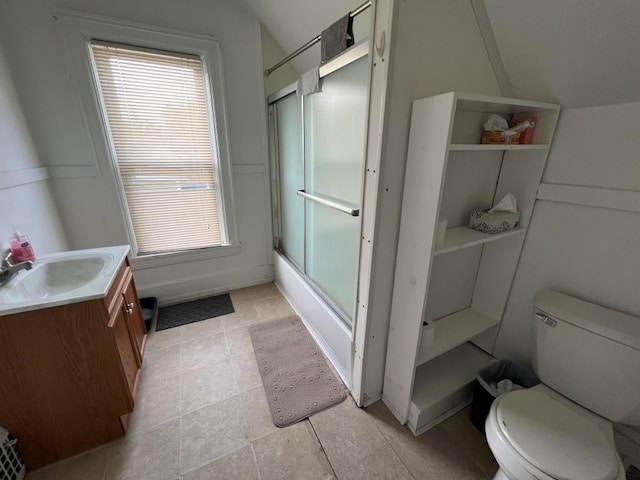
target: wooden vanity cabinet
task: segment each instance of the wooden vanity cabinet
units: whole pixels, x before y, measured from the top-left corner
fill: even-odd
[[[127,259],[121,266],[106,296],[102,298],[0,317],[0,423],[16,436],[28,469],[33,469],[106,443],[125,434],[128,415],[133,410],[135,394],[144,351],[145,329],[132,275]]]

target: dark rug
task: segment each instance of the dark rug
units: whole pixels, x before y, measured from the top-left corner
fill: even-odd
[[[229,293],[188,302],[164,307],[160,308],[157,322],[156,331],[163,330],[212,318],[236,312],[235,311]]]
[[[318,346],[297,316],[294,316],[251,327],[249,331],[266,394],[273,422],[277,427],[283,427],[300,421],[319,411],[323,410],[343,401],[347,394],[346,388],[329,367]]]

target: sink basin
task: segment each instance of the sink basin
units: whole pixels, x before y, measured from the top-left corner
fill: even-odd
[[[10,282],[0,288],[0,315],[30,310],[102,297],[106,294],[120,265],[128,252],[129,246],[65,252],[39,258],[32,269],[19,272]]]
[[[36,264],[32,270],[19,274],[10,289],[1,296],[0,300],[10,303],[22,302],[30,300],[35,300],[53,297],[70,292],[84,286],[95,278],[104,268],[110,259],[107,255],[95,255],[84,258],[75,258],[59,260],[54,260],[41,264]]]

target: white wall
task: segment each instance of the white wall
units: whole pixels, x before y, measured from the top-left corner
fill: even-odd
[[[625,211],[538,200],[534,212],[496,346],[495,356],[530,361],[532,303],[534,294],[544,288],[555,288],[578,297],[635,315],[640,316],[640,297],[637,292],[640,281],[640,256],[637,249],[640,244],[640,212]],[[637,126],[640,121],[640,103],[562,110],[542,183],[574,185],[611,189],[614,196],[627,191],[640,192],[640,162],[638,158],[640,143]]]
[[[411,105],[413,100],[451,91],[496,95],[501,93],[486,51],[471,3],[467,0],[403,0],[395,2],[395,20],[390,59],[391,63],[387,96],[387,109],[384,130],[381,179],[382,190],[378,198],[373,276],[369,296],[369,325],[367,331],[365,397],[374,398],[382,391],[383,377],[400,218],[402,195],[410,122]]]
[[[0,43],[0,203],[2,210],[0,217],[0,246],[4,247],[12,232],[12,225],[18,226],[24,234],[29,235],[37,255],[54,252],[66,249],[67,243],[46,179],[48,174],[41,164],[37,155],[21,109],[2,46]]]
[[[297,81],[299,75],[291,61],[264,78],[264,83],[265,95],[267,96],[292,83]],[[263,61],[263,70],[271,67],[287,56],[282,48],[264,25],[261,25],[261,34]]]
[[[268,154],[259,21],[245,7],[230,0],[143,0],[134,2],[89,0],[9,0],[0,4],[0,26],[6,39],[7,55],[14,70],[19,94],[41,158],[52,174],[54,191],[72,248],[85,248],[128,243],[116,187],[107,159],[97,153],[85,127],[83,110],[56,31],[55,8],[65,8],[190,33],[215,36],[221,44],[228,116],[229,143],[233,170],[233,186],[239,237],[242,247],[239,255],[135,271],[136,280],[141,293],[157,295],[164,302],[185,298],[195,292],[202,294],[273,279],[268,168]]]
[[[630,198],[636,201],[624,201],[626,210],[621,210],[543,200],[537,201],[495,349],[495,356],[531,362],[531,328],[534,293],[550,288],[640,317],[640,256],[637,251],[640,244],[640,137],[637,133],[640,120],[640,102],[617,105],[562,110],[542,184],[576,185],[599,188],[586,193],[585,201],[593,202],[600,198]],[[617,443],[620,452],[636,464],[640,464],[640,430],[617,428]]]

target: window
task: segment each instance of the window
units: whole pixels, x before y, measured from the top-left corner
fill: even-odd
[[[120,177],[139,255],[189,250],[217,246],[228,243],[220,184],[218,144],[203,60],[197,55],[175,53],[108,42],[92,40],[90,46],[96,83],[103,110],[107,135]]]

